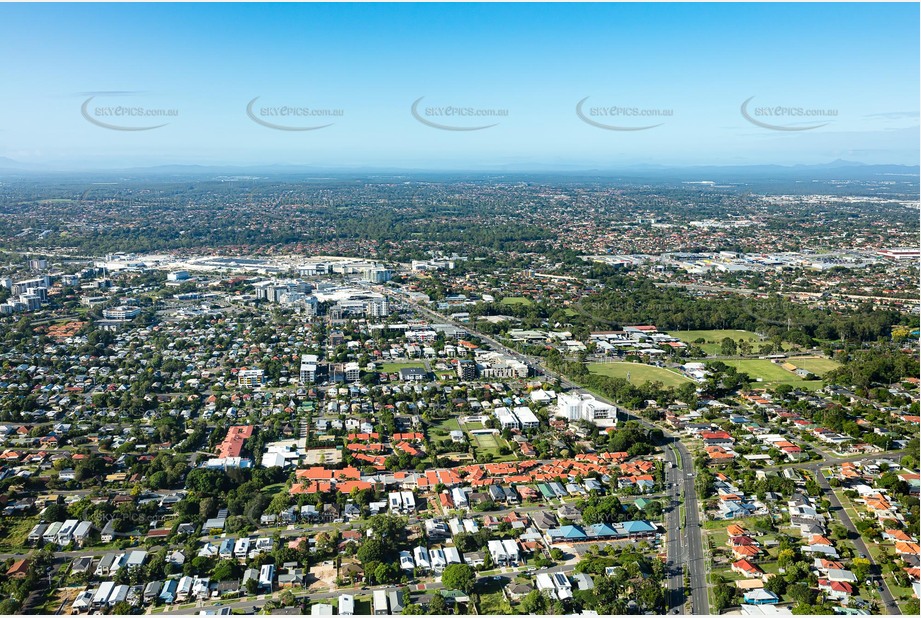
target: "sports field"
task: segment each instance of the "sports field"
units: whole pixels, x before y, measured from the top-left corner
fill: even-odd
[[[789,362],[799,367],[820,376],[839,367],[840,363],[831,359],[816,357],[798,358],[789,359]]]
[[[795,388],[812,389],[820,388],[824,383],[820,380],[806,380],[776,364],[768,360],[760,359],[747,359],[743,360],[726,360],[721,362],[737,368],[750,376],[753,380],[752,387],[758,388],[763,387],[768,388],[782,384],[787,384]],[[761,378],[762,382],[757,382],[757,378]]]
[[[738,343],[742,341],[747,341],[756,347],[761,338],[755,333],[743,330],[719,329],[713,330],[702,330],[670,331],[666,334],[677,338],[690,345],[695,341],[702,338],[705,342],[704,344],[697,344],[708,354],[716,355],[721,353],[721,343],[724,338],[728,337],[734,340]]]
[[[728,360],[722,361],[727,365],[735,367],[740,371],[746,373],[754,379],[760,378],[765,382],[783,382],[796,380],[800,377],[769,360],[759,359],[746,359],[744,360]]]
[[[676,387],[692,381],[688,378],[670,370],[645,364],[622,362],[615,362],[611,363],[590,363],[587,367],[590,372],[617,378],[627,379],[627,374],[630,374],[630,383],[635,384],[641,384],[654,381],[659,381],[666,387]]]
[[[405,362],[382,362],[380,371],[387,373],[397,373],[400,369],[407,368],[420,368],[425,369],[425,363],[418,361],[409,361]]]
[[[499,305],[521,305],[528,306],[534,304],[531,300],[525,297],[505,297],[500,301]]]
[[[719,329],[715,330],[701,330],[671,331],[666,334],[677,338],[687,343],[692,343],[696,340],[702,338],[708,343],[720,343],[724,338],[728,337],[738,342],[743,341],[755,342],[760,341],[760,337],[755,333],[743,330],[738,330]]]
[[[493,450],[498,451],[499,445],[495,436],[491,434],[484,434],[478,433],[476,434],[470,434],[474,439],[478,447],[487,450]]]

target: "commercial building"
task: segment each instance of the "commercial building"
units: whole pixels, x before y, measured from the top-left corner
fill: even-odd
[[[617,416],[615,407],[599,401],[592,395],[583,393],[560,393],[557,398],[557,410],[555,415],[571,421],[586,421],[598,425],[616,425]]]
[[[246,388],[258,387],[264,385],[264,371],[261,369],[243,369],[238,372],[238,386]]]

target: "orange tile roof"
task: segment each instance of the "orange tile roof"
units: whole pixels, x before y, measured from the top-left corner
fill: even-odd
[[[737,524],[732,524],[727,527],[727,533],[731,536],[740,536],[746,534],[745,528]]]
[[[897,553],[902,554],[921,555],[921,547],[916,543],[911,542],[897,541],[895,544],[895,549]]]
[[[235,457],[239,457],[242,450],[244,441],[252,436],[254,427],[250,425],[244,426],[234,426],[230,427],[226,436],[218,448],[218,454],[220,458]]]
[[[908,535],[905,531],[896,529],[888,529],[884,532],[894,540],[901,541],[912,542],[912,537]]]

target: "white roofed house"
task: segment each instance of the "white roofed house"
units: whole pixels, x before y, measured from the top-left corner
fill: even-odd
[[[413,555],[416,566],[421,569],[430,570],[431,568],[431,558],[428,549],[423,546],[419,546],[414,549]]]
[[[504,551],[510,564],[517,565],[519,561],[519,548],[517,542],[512,539],[503,539],[502,543]]]
[[[572,586],[565,574],[558,572],[550,574],[556,589],[557,596],[562,600],[572,597]]]
[[[416,567],[410,552],[404,550],[399,553],[400,563],[400,569],[411,571]]]
[[[345,594],[341,594],[338,598],[338,611],[339,615],[347,615],[349,616],[354,615],[355,608],[353,595]]]
[[[527,406],[519,406],[512,409],[519,422],[520,428],[524,430],[537,429],[540,425],[539,420],[533,412]]]
[[[88,521],[81,521],[75,529],[73,535],[73,540],[78,546],[82,547],[90,537],[93,529],[92,522]]]
[[[259,573],[259,587],[267,590],[271,592],[274,586],[275,572],[275,564],[266,564],[261,567]]]
[[[499,540],[489,540],[487,544],[487,548],[493,561],[497,565],[506,566],[509,562],[509,557],[505,550],[503,542]]]
[[[122,601],[126,600],[130,589],[128,585],[116,585],[113,589],[107,601],[108,606],[113,606]]]
[[[145,561],[147,556],[147,552],[143,550],[132,550],[127,556],[124,566],[128,568],[137,568],[142,566]]]
[[[458,508],[467,508],[469,504],[466,493],[459,487],[455,487],[451,489],[451,496],[455,506]]]
[[[597,425],[616,426],[616,408],[600,401],[590,394],[578,393],[560,393],[557,398],[557,408],[555,416],[564,418],[570,421],[583,420]]]
[[[495,417],[501,429],[520,429],[520,424],[516,415],[507,407],[497,407],[494,411]]]
[[[447,559],[443,550],[435,548],[430,551],[431,563],[433,571],[437,574],[442,572],[447,565]]]
[[[386,591],[379,589],[373,591],[372,595],[373,603],[373,611],[374,615],[389,615],[389,606]]]
[[[111,581],[106,581],[101,583],[93,597],[91,602],[93,606],[98,607],[104,606],[108,601],[115,586],[115,582]]]
[[[443,549],[446,561],[448,565],[454,564],[458,564],[462,563],[461,555],[458,550],[454,547],[448,546]]]
[[[72,613],[82,613],[87,611],[91,606],[96,590],[94,589],[89,589],[79,594],[72,604]]]
[[[184,576],[179,579],[178,586],[175,597],[177,601],[184,601],[188,599],[191,594],[194,582],[194,578],[190,576]]]
[[[76,519],[69,519],[64,522],[58,531],[56,540],[57,544],[63,546],[68,544],[71,542],[73,533],[80,521]]]
[[[535,583],[538,590],[547,594],[552,598],[556,598],[556,587],[552,577],[547,573],[538,573],[535,579]]]

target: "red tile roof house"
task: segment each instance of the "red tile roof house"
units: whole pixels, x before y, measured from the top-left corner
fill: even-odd
[[[31,562],[27,559],[21,559],[16,561],[15,561],[6,573],[6,577],[16,579],[24,579],[27,575]]]
[[[853,587],[847,582],[836,581],[830,582],[826,579],[823,578],[818,580],[818,589],[825,592],[829,598],[842,601],[848,599],[854,592]]]
[[[734,440],[730,434],[724,431],[716,431],[714,432],[701,432],[701,438],[706,446],[731,446],[734,444]]]
[[[760,578],[764,579],[765,575],[764,571],[757,566],[745,559],[741,559],[731,564],[731,570],[741,575],[751,578]]]

